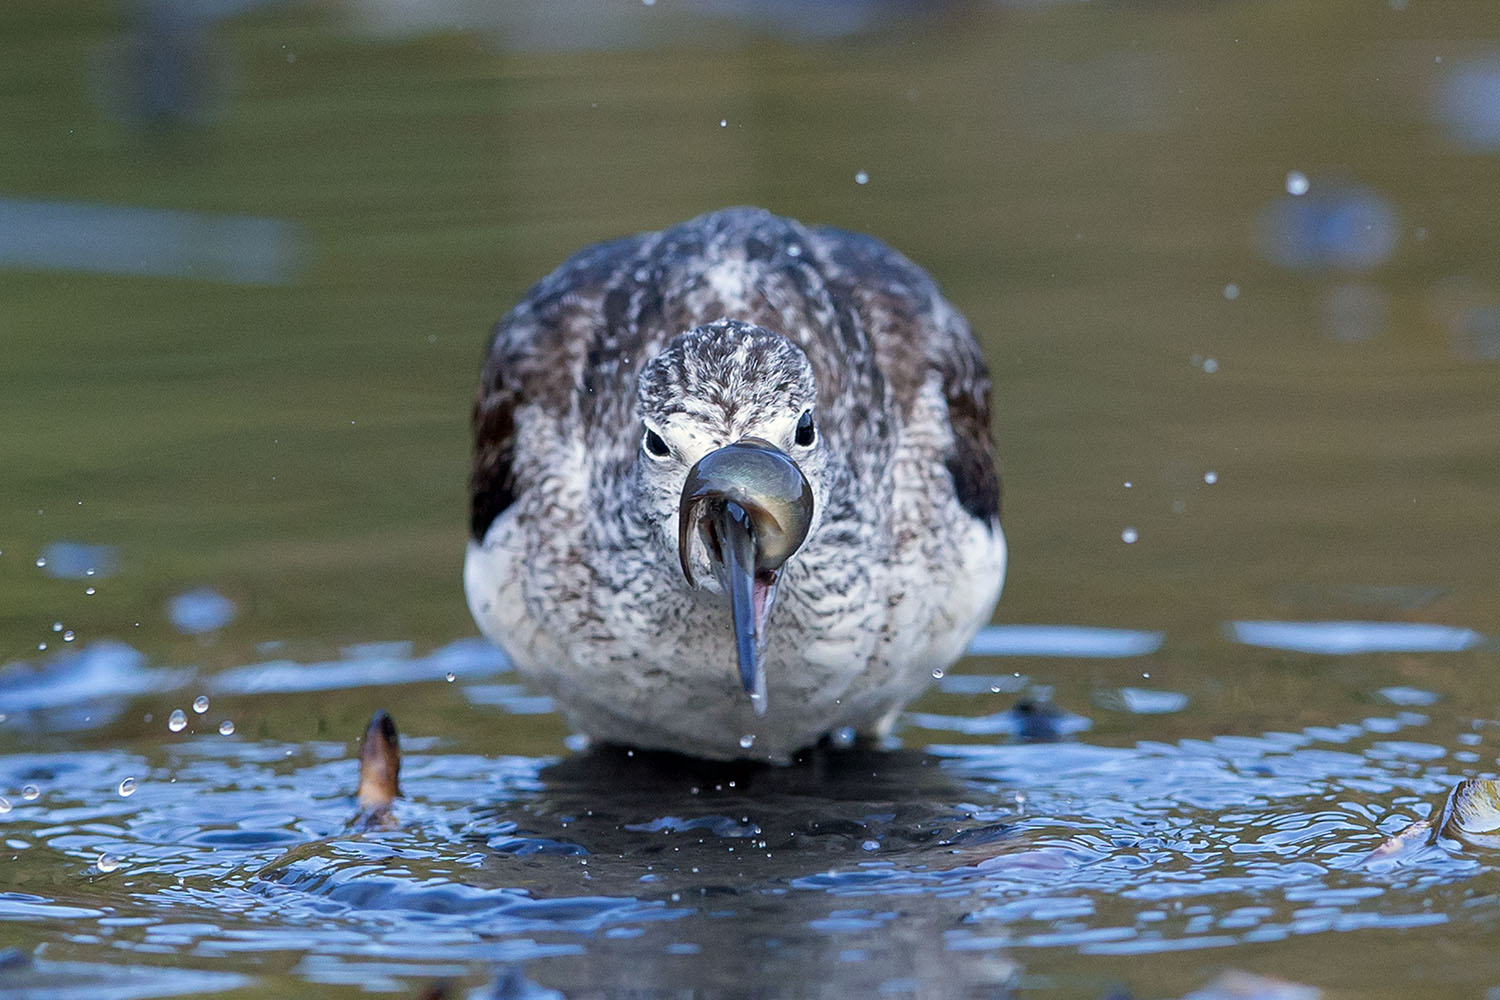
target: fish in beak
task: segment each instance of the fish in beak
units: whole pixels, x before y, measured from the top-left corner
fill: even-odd
[[[679,558],[688,585],[697,586],[691,562],[693,538],[701,539],[714,573],[731,604],[740,680],[758,716],[766,712],[766,679],[760,655],[783,564],[804,543],[813,515],[812,489],[800,469],[789,456],[763,439],[748,437],[703,456],[688,472],[679,505]]]

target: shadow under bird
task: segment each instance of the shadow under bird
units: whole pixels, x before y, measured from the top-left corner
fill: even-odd
[[[705,757],[783,762],[829,735],[884,736],[904,705],[961,655],[998,600],[1005,569],[999,483],[989,433],[990,380],[966,321],[922,270],[874,237],[798,223],[761,210],[738,207],[584,249],[533,287],[492,331],[475,406],[470,538],[464,572],[468,604],[482,631],[593,740]]]

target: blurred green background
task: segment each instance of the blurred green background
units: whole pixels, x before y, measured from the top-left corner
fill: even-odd
[[[1262,892],[1256,865],[1279,865],[1292,851],[1285,838],[1364,837],[1400,811],[1428,806],[1443,768],[1485,770],[1480,728],[1494,725],[1494,650],[1338,658],[1248,648],[1223,633],[1237,619],[1418,621],[1500,633],[1500,42],[1493,0],[478,3],[477,0],[6,0],[0,4],[0,667],[8,681],[60,663],[59,652],[119,639],[145,654],[144,664],[198,667],[192,688],[70,703],[0,728],[11,771],[100,761],[140,774],[144,790],[119,823],[135,823],[145,852],[178,850],[190,831],[291,807],[184,754],[336,756],[376,707],[389,706],[433,772],[446,754],[528,762],[561,752],[566,724],[555,713],[521,714],[434,678],[397,688],[343,683],[329,692],[214,688],[214,673],[282,658],[304,664],[337,659],[349,646],[395,640],[420,654],[475,634],[459,586],[465,544],[468,413],[488,328],[527,287],[585,244],[741,202],[881,236],[928,269],[971,320],[992,368],[1011,570],[996,621],[1098,625],[1164,631],[1167,645],[1149,657],[960,664],[1054,686],[1057,703],[1094,719],[1083,751],[1146,747],[1121,758],[1109,805],[1134,822],[1133,785],[1163,759],[1150,746],[1268,733],[1254,754],[1292,776],[1268,785],[1288,801],[1219,824],[1218,805],[1195,806],[1191,790],[1153,809],[1228,843],[1222,855],[1221,911],[1262,904],[1295,929],[1307,900],[1343,892],[1340,871],[1309,883],[1311,896]],[[1420,935],[1401,909],[1427,889],[1381,896],[1380,876],[1349,876],[1361,904],[1329,904],[1353,925],[1371,914],[1392,919],[1364,935],[1296,937],[1203,954],[1086,956],[1074,944],[1026,953],[1027,974],[1102,996],[1112,980],[1180,994],[1226,963],[1319,983],[1343,983],[1343,996],[1409,995],[1408,980],[1433,989],[1424,995],[1470,997],[1494,970],[1490,875],[1447,886],[1466,918]],[[198,871],[200,909],[180,909],[182,878],[149,866],[94,885],[77,874],[97,856],[97,823],[77,835],[47,809],[90,823],[49,779],[14,827],[39,843],[6,868],[7,885],[69,906],[121,906],[167,921],[225,909],[221,879]],[[1359,748],[1350,778],[1285,758],[1274,736],[1393,711],[1382,690],[1427,702],[1428,729],[1409,733],[1419,765],[1368,763],[1389,748]],[[960,724],[1015,700],[993,694],[938,691],[916,709],[949,714],[941,732],[907,725],[907,745],[996,741]],[[252,943],[264,931],[262,988],[283,992],[307,986],[302,940],[276,920],[244,930]],[[17,922],[27,954],[119,958],[101,939],[75,935],[70,915]],[[233,602],[234,618],[201,634],[173,626],[168,601],[206,586]],[[1135,910],[1147,904],[1105,887],[1097,925],[1143,939]],[[172,789],[226,787],[240,816],[195,817]],[[1187,706],[1159,715],[1119,707],[1122,685],[1174,694]],[[170,734],[165,715],[198,690],[213,691],[215,715]],[[808,893],[762,922],[787,926],[839,903]],[[1059,845],[1090,838],[1087,801],[1056,821]],[[1236,856],[1234,823],[1288,853]],[[444,827],[431,864],[467,877]],[[1134,840],[1081,857],[1134,862]],[[901,935],[946,927],[947,914],[898,925]],[[68,553],[93,552],[99,573],[63,566]],[[1325,783],[1342,797],[1335,823],[1320,812]],[[128,657],[111,661],[124,677],[147,677]],[[578,961],[609,962],[602,937]],[[237,735],[211,736],[217,718],[233,718]]]
[[[1494,630],[1500,473],[1500,291],[1495,48],[1472,40],[1482,3],[965,4],[788,6],[702,10],[668,3],[549,7],[357,2],[194,5],[186,28],[152,21],[159,4],[9,2],[0,13],[0,198],[277,219],[284,240],[275,281],[236,283],[231,259],[172,278],[0,264],[0,661],[34,657],[60,620],[82,640],[119,636],[157,659],[216,667],[253,661],[264,643],[310,658],[360,640],[409,639],[421,650],[473,632],[460,593],[469,407],[485,330],[529,285],[581,245],[737,202],[874,233],[928,268],[975,324],[993,370],[1013,569],[996,619],[1164,628],[1189,649],[1219,642],[1220,622],[1233,617],[1411,617]],[[166,625],[163,601],[200,584],[231,597],[240,614],[211,644]],[[54,578],[33,562],[58,539],[116,547],[119,571],[100,581]],[[1307,194],[1286,193],[1293,171],[1307,177]]]

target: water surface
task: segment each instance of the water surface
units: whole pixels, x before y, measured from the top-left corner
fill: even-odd
[[[364,4],[221,4],[161,23],[109,4],[9,4],[0,19],[0,797],[0,992],[49,997],[418,993],[443,980],[455,994],[1184,997],[1237,970],[1348,997],[1480,997],[1499,981],[1495,857],[1448,840],[1372,862],[1381,840],[1435,811],[1460,777],[1496,773],[1500,474],[1498,42],[1477,33],[1488,4],[1260,3],[840,6],[817,16],[629,3],[583,19]],[[910,710],[891,748],[826,754],[792,770],[708,769],[578,748],[562,719],[475,636],[460,594],[468,410],[485,329],[534,281],[581,244],[741,202],[878,234],[930,269],[973,322],[993,371],[1012,570],[994,631]],[[376,708],[394,713],[406,753],[396,831],[352,830],[355,740]]]

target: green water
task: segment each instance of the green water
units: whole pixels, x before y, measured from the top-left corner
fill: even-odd
[[[1359,866],[1364,851],[1434,805],[1457,777],[1495,771],[1496,651],[1325,656],[1254,648],[1226,638],[1224,622],[1249,619],[1423,622],[1499,635],[1500,385],[1500,145],[1492,141],[1500,58],[1487,2],[963,5],[815,39],[655,3],[607,8],[610,26],[535,39],[516,25],[377,34],[353,5],[271,4],[206,27],[204,111],[187,125],[131,122],[125,8],[18,1],[0,10],[0,197],[284,219],[303,239],[291,281],[273,285],[0,266],[0,665],[0,678],[112,639],[139,651],[147,668],[193,670],[180,685],[18,712],[0,682],[0,837],[0,942],[57,989],[72,962],[85,995],[417,991],[437,977],[475,988],[515,961],[531,981],[575,995],[849,995],[1183,995],[1236,968],[1313,984],[1330,996],[1478,997],[1500,982],[1494,857],[1452,846],[1392,875]],[[914,755],[873,762],[888,788],[834,775],[822,791],[766,778],[705,804],[684,779],[568,771],[563,719],[480,677],[311,691],[215,687],[227,670],[274,661],[402,664],[474,634],[460,591],[469,408],[486,328],[539,277],[585,243],[741,203],[879,235],[930,270],[974,324],[992,368],[1012,565],[996,621],[1161,630],[1162,650],[1131,659],[971,659],[957,673],[1028,678],[1093,726],[1065,746],[1016,746],[963,725],[1005,711],[1016,694],[943,686],[897,734]],[[375,708],[391,709],[408,741],[407,826],[395,834],[345,835],[353,740]],[[695,811],[757,821],[773,859],[728,863],[740,836],[697,830],[700,872],[662,859],[662,832],[628,829]],[[1285,267],[1263,245],[1269,212],[1321,199],[1307,232],[1323,263]],[[235,620],[202,637],[173,629],[164,603],[203,585],[234,601]],[[117,570],[98,578],[54,578],[35,559],[58,540],[114,547]],[[1183,693],[1187,706],[1161,715],[1121,710],[1111,693],[1127,687]],[[505,910],[512,891],[536,900],[596,900],[564,915]],[[517,835],[587,848],[587,884],[575,854],[515,853]],[[953,853],[942,838],[999,823],[1011,832]],[[214,707],[178,734],[165,721],[203,691]],[[1391,244],[1367,267],[1335,253],[1375,242],[1387,222]],[[832,818],[852,825],[809,848],[789,836]],[[300,853],[279,880],[255,874],[289,850]],[[136,993],[125,960],[163,976]],[[107,875],[94,862],[106,850],[127,860]]]

